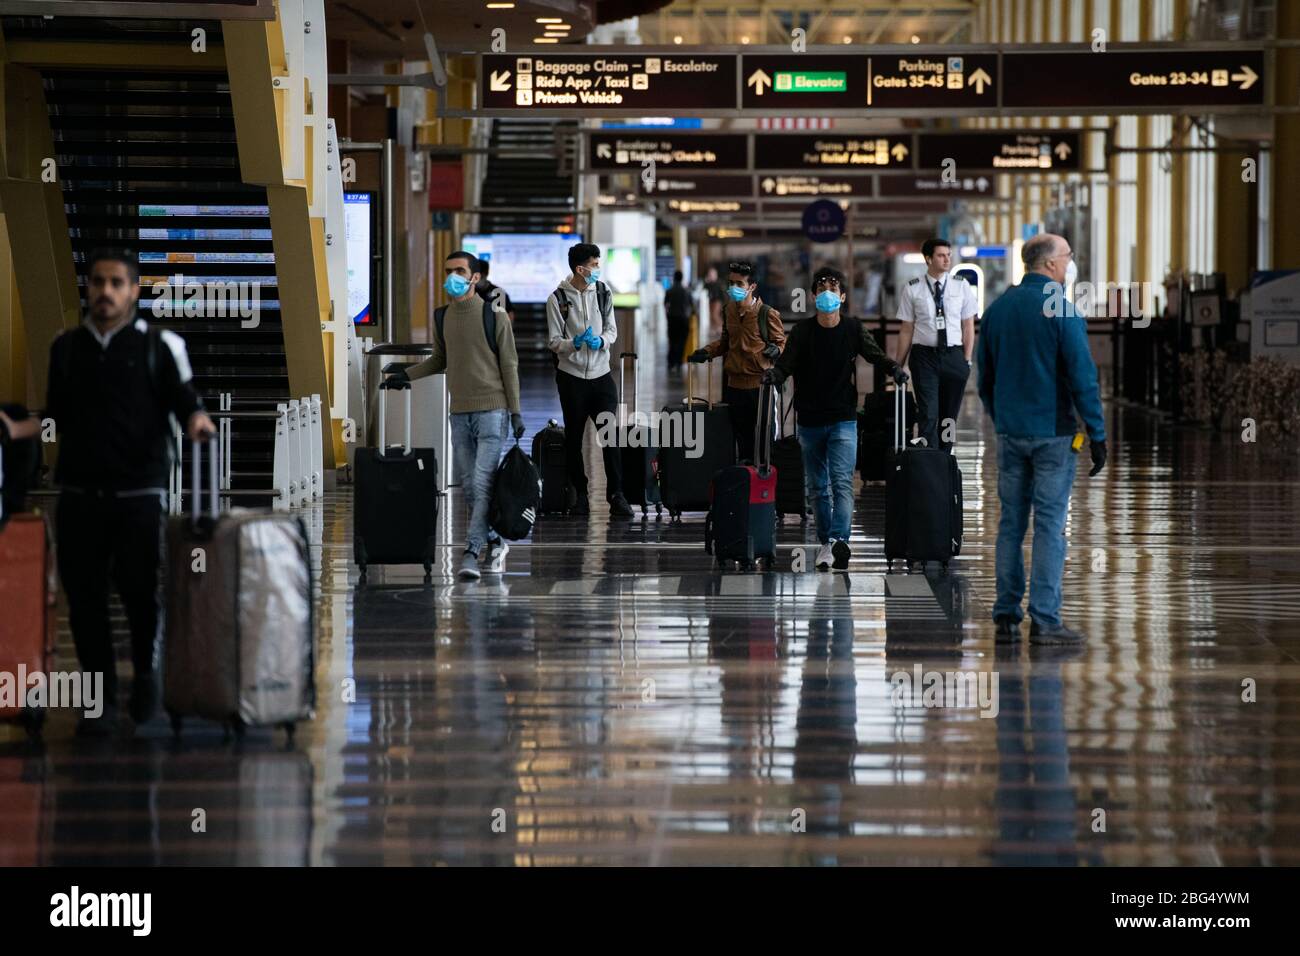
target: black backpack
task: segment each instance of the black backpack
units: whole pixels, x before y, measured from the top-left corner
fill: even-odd
[[[603,331],[603,320],[610,310],[612,298],[609,288],[602,282],[598,281],[595,283],[597,292],[598,308],[602,322],[602,333]],[[557,301],[557,306],[561,315],[562,323],[567,323],[570,307],[569,299],[558,286],[553,294]],[[553,365],[558,368],[559,360],[558,354],[553,352],[552,357]]]
[[[482,318],[485,337],[493,354],[499,356],[499,350],[496,333],[496,314],[491,301],[485,299]],[[445,346],[444,323],[447,306],[442,306],[435,309],[434,316],[436,329],[439,340],[443,347],[445,357]]]
[[[542,489],[542,478],[533,462],[516,441],[515,445],[507,452],[497,469],[493,484],[489,519],[492,529],[508,540],[518,540],[529,536],[540,509]]]

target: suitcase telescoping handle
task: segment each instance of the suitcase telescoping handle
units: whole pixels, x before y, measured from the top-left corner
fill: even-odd
[[[905,385],[896,385],[894,390],[895,398],[894,448],[896,452],[902,452],[906,444],[906,425],[905,418],[907,389]]]
[[[773,385],[761,384],[758,402],[758,413],[756,417],[754,448],[755,448],[755,466],[764,472],[771,467],[771,449],[773,428],[775,423],[775,409],[780,403],[780,392]]]
[[[215,523],[219,513],[218,494],[219,446],[217,437],[213,436],[204,441],[193,440],[191,444],[191,478],[190,485],[191,507],[191,528],[197,530],[203,518],[208,518]],[[208,452],[208,509],[205,515],[201,502],[203,491],[200,473],[203,449],[206,444]]]
[[[704,363],[707,371],[706,390],[703,399],[711,410],[714,404],[711,399],[712,389],[712,359]],[[687,397],[686,402],[688,406],[693,406],[695,398],[693,387],[694,380],[693,375],[694,363],[687,363]]]
[[[410,382],[389,378],[382,382],[379,387],[380,400],[379,419],[379,438],[378,449],[381,457],[387,453],[386,438],[386,407],[387,391],[392,390],[404,391],[406,395],[405,416],[405,422],[404,455],[409,455],[411,450],[412,415],[411,409],[412,399],[412,391]]]
[[[634,370],[638,357],[637,353],[624,351],[620,355],[620,399],[625,405],[627,402],[626,379],[627,359],[632,359]],[[637,397],[636,390],[634,387],[633,399],[629,409],[635,416]]]

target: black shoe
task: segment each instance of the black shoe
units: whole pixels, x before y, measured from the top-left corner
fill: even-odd
[[[158,705],[158,689],[156,675],[152,672],[142,672],[135,675],[129,705],[129,713],[133,722],[137,725],[145,724],[155,715]]]
[[[615,517],[628,518],[633,516],[633,510],[623,495],[621,493],[612,497],[609,502],[610,506],[611,515]]]
[[[76,730],[76,736],[82,738],[106,738],[115,735],[118,722],[118,712],[116,706],[105,706],[98,717],[90,717],[83,714],[79,717]]]
[[[1004,616],[995,619],[995,643],[1012,643],[1020,640],[1021,636],[1020,623],[1013,618]]]
[[[831,551],[832,555],[832,564],[831,566],[833,570],[847,570],[849,566],[849,562],[851,555],[851,550],[847,542],[843,540],[836,540],[832,545]]]
[[[590,512],[588,498],[585,494],[577,498],[575,504],[570,510],[570,514],[578,516],[587,516]]]
[[[1049,645],[1081,645],[1087,641],[1086,635],[1081,632],[1067,628],[1063,624],[1051,629],[1044,628],[1036,621],[1031,624],[1030,635],[1030,643]]]

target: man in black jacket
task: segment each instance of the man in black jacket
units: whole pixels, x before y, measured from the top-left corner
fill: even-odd
[[[157,665],[161,616],[159,572],[167,480],[171,462],[171,415],[194,441],[216,434],[195,389],[184,341],[173,332],[153,330],[136,314],[140,278],[134,254],[104,249],[90,256],[86,295],[90,315],[80,327],[60,334],[51,348],[46,414],[54,419],[59,454],[55,477],[61,491],[55,520],[59,573],[69,601],[71,630],[82,670],[103,674],[105,705],[100,720],[83,717],[78,732],[96,735],[111,733],[116,722],[116,673],[108,610],[109,580],[118,591],[130,629],[134,675],[129,711],[137,725],[149,719],[158,707]]]
[[[907,373],[881,350],[870,331],[857,319],[840,315],[849,290],[843,273],[825,266],[813,275],[813,291],[816,298],[816,317],[799,323],[786,339],[784,350],[771,369],[764,373],[763,382],[779,387],[790,374],[796,376],[795,406],[807,485],[813,502],[820,550],[815,563],[818,570],[847,570],[851,553],[849,546],[853,501],[853,475],[857,454],[857,393],[854,371],[858,354],[875,366],[882,363],[900,385],[907,381]]]

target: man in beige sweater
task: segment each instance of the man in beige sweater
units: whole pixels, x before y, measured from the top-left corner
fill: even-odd
[[[436,326],[431,357],[405,370],[411,380],[446,371],[450,403],[450,418],[457,471],[469,514],[467,540],[458,575],[464,580],[476,580],[480,577],[479,556],[486,543],[486,566],[490,573],[503,573],[508,544],[489,527],[488,518],[493,479],[509,429],[517,440],[525,433],[520,408],[517,355],[512,325],[502,313],[496,313],[476,294],[475,285],[481,279],[474,256],[458,250],[446,257],[444,288],[451,300],[448,306],[435,312]]]

